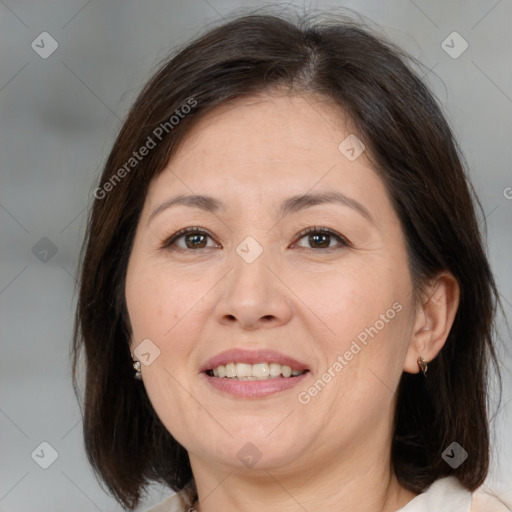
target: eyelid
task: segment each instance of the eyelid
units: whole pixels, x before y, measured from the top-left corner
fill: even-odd
[[[180,238],[185,235],[197,233],[201,234],[205,234],[217,243],[218,243],[213,235],[207,230],[198,226],[190,226],[180,230],[173,234],[168,237],[164,237],[164,238],[161,242],[160,247],[163,249],[169,248],[172,244]],[[178,249],[187,250],[187,249],[178,248]]]
[[[351,243],[347,238],[335,231],[325,227],[315,226],[311,226],[300,231],[295,237],[296,240],[292,246],[310,233],[321,233],[329,235],[336,239],[339,244],[338,246],[323,248],[319,250],[312,248],[310,250],[317,252],[325,251],[335,249],[342,247],[352,247]],[[197,233],[206,235],[216,242],[218,244],[222,246],[209,231],[198,226],[191,226],[182,229],[168,237],[164,238],[161,242],[160,247],[163,249],[167,249],[179,239],[185,235]],[[184,249],[179,247],[175,250],[194,251],[194,249]]]
[[[331,229],[324,227],[317,226],[313,226],[305,229],[296,235],[297,241],[299,240],[308,234],[313,233],[321,233],[329,235],[336,239],[339,243],[341,247],[353,247],[351,243],[347,238],[335,231]],[[328,247],[323,250],[330,250],[335,249],[338,247]],[[319,252],[317,249],[315,252]]]

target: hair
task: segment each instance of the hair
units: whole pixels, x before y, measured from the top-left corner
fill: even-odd
[[[280,89],[322,97],[345,112],[366,149],[365,153],[386,187],[405,235],[409,269],[416,297],[420,297],[425,285],[443,269],[452,273],[460,287],[460,303],[444,348],[429,365],[427,380],[420,374],[403,374],[398,389],[391,452],[392,467],[402,486],[419,494],[442,476],[455,475],[464,487],[473,491],[483,483],[489,468],[488,376],[491,363],[500,374],[493,340],[498,294],[480,233],[475,205],[481,206],[468,179],[461,150],[435,98],[409,63],[416,60],[361,21],[345,15],[326,15],[325,20],[308,15],[288,16],[250,13],[213,27],[168,57],[140,93],[121,128],[104,167],[89,216],[79,264],[79,292],[72,343],[74,389],[80,395],[78,377],[82,348],[85,355],[85,391],[82,405],[85,449],[94,471],[120,504],[131,510],[136,507],[149,483],[160,482],[179,492],[193,477],[187,451],[172,437],[155,413],[143,385],[134,379],[129,345],[131,333],[124,292],[127,266],[136,229],[150,181],[164,169],[182,141],[203,115],[223,103]],[[470,453],[470,462],[452,469],[440,455],[455,440]],[[148,142],[159,138],[155,148],[134,164],[133,153]]]

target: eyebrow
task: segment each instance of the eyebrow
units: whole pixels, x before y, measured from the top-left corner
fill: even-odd
[[[279,217],[284,217],[288,215],[317,205],[332,203],[339,204],[353,209],[372,223],[375,224],[375,220],[367,208],[358,201],[339,192],[328,192],[324,193],[310,193],[293,196],[283,201],[279,211]],[[160,205],[152,212],[148,220],[147,225],[156,215],[165,210],[180,205],[200,209],[212,213],[216,213],[225,211],[225,204],[217,199],[206,195],[179,195],[171,198]]]

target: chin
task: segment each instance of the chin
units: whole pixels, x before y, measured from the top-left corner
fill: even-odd
[[[281,452],[276,452],[274,447],[263,446],[248,441],[239,446],[235,444],[231,446],[227,446],[221,453],[215,453],[215,462],[238,472],[245,472],[272,471],[290,465],[297,459],[297,455],[289,451],[282,450]]]
[[[205,445],[200,450],[201,456],[208,452],[212,452],[209,456],[218,464],[225,467],[254,471],[259,470],[271,471],[291,464],[295,461],[306,446],[298,446],[296,440],[301,439],[301,444],[307,445],[302,434],[299,438],[288,431],[284,431],[278,435],[276,432],[269,434],[259,429],[255,432],[254,427],[239,428],[236,434],[232,431],[233,437],[227,435]],[[201,439],[202,445],[205,439]],[[277,423],[273,424],[274,429]]]

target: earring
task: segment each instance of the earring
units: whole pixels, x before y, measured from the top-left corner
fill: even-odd
[[[138,380],[142,380],[141,365],[140,361],[133,361],[133,369],[134,367],[136,374],[135,372],[134,378]]]
[[[424,360],[420,355],[417,360],[418,365],[421,371],[423,372],[425,378],[428,368],[428,362]]]

